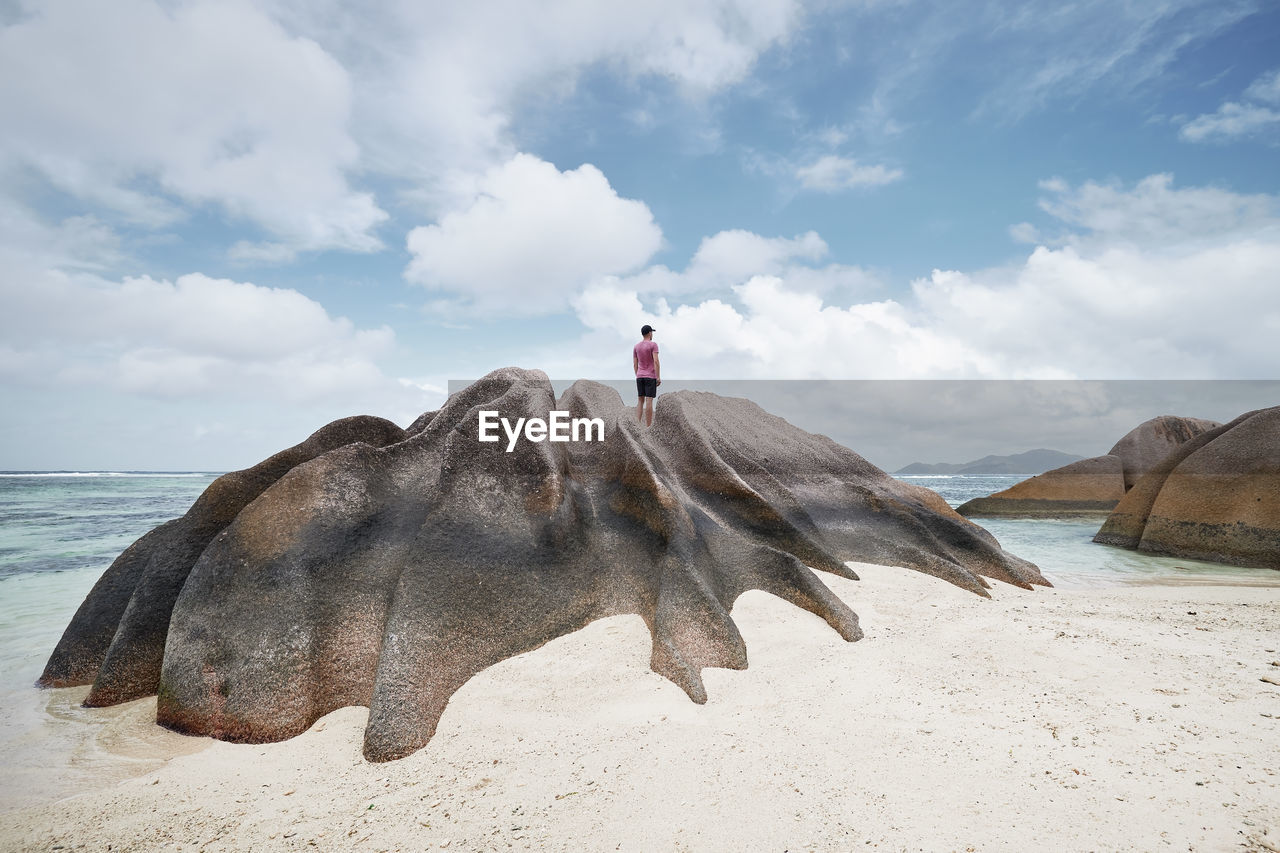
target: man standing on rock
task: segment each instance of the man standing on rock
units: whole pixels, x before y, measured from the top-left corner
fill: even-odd
[[[643,425],[651,426],[654,418],[654,404],[657,391],[657,386],[661,384],[658,344],[651,339],[655,329],[646,323],[641,329],[643,339],[633,347],[633,366],[638,390],[637,421]]]

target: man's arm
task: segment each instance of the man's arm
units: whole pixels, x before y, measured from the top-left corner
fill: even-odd
[[[638,357],[633,351],[633,374],[638,374]]]
[[[656,382],[657,386],[661,384],[661,372],[659,355],[656,349],[653,354],[653,361],[655,370]]]

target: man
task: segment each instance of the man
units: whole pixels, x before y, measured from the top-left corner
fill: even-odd
[[[641,327],[642,340],[633,347],[633,366],[638,390],[637,421],[643,425],[651,426],[654,418],[654,400],[656,396],[657,386],[661,384],[658,345],[652,339],[654,328],[647,324]]]

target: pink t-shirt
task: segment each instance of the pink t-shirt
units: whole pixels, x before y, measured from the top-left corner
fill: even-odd
[[[651,340],[642,340],[633,347],[633,355],[637,362],[636,377],[657,378],[653,355],[658,352],[658,344]]]

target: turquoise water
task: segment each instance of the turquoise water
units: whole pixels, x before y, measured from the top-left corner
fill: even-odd
[[[35,474],[6,472],[0,475],[0,689],[34,681],[65,626],[97,578],[124,548],[161,522],[182,515],[217,474],[199,473],[60,472]]]
[[[1098,587],[1142,583],[1225,583],[1280,586],[1280,572],[1270,569],[1247,568],[1207,562],[1155,556],[1091,542],[1104,519],[1100,517],[1085,519],[975,519],[991,532],[1005,549],[1036,564],[1047,579],[1059,587]],[[1017,477],[901,477],[903,481],[927,487],[939,493],[953,508],[974,497],[982,497],[1009,487],[1025,478]]]
[[[90,567],[104,568],[128,545],[161,522],[182,515],[217,474],[200,473],[56,472],[39,474],[0,472],[0,578],[15,574],[50,571],[68,571]]]
[[[0,781],[0,811],[8,807],[74,793],[72,777],[40,775],[43,745],[53,730],[73,732],[68,743],[77,743],[74,762],[88,767],[94,760],[94,750],[84,746],[104,720],[76,707],[79,701],[57,696],[63,691],[40,691],[32,686],[70,619],[100,575],[123,549],[161,522],[182,515],[217,474],[199,473],[62,472],[37,474],[0,472],[0,765],[28,770],[4,774]]]

